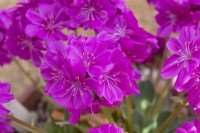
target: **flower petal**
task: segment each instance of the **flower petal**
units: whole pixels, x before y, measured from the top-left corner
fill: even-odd
[[[40,28],[39,26],[31,24],[28,24],[25,29],[26,36],[27,35],[31,37],[35,37],[36,35],[36,34]]]
[[[176,62],[179,57],[180,56],[174,55],[172,55],[165,63],[164,67],[161,72],[161,74],[163,78],[168,78],[166,79],[171,78],[172,78],[176,76],[178,74],[182,67],[179,65],[183,65],[181,64],[177,64],[177,62]]]
[[[37,13],[35,11],[29,10],[28,10],[26,14],[27,19],[32,22],[32,23],[36,25],[40,25],[40,26],[45,22],[43,18]]]
[[[174,53],[180,50],[180,47],[179,46],[183,45],[179,42],[180,41],[175,38],[171,38],[166,45],[167,45],[167,47],[170,51]]]

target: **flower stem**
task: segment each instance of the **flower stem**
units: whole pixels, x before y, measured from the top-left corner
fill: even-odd
[[[187,102],[187,98],[186,97],[183,103],[184,104],[179,105],[179,106],[166,120],[157,131],[156,133],[163,133],[165,130],[177,116],[179,114],[183,107],[185,107],[185,105],[186,105],[188,101]]]
[[[17,126],[22,128],[30,132],[35,133],[47,133],[45,131],[41,129],[30,125],[14,117],[10,115],[7,115],[7,118],[10,118],[12,121],[14,126]]]
[[[129,133],[133,133],[133,125],[132,127],[133,123],[133,110],[134,112],[133,107],[132,98],[133,97],[129,96],[126,98],[127,108],[127,126]]]
[[[166,46],[164,48],[163,57],[162,55],[160,66],[159,64],[158,74],[155,81],[155,86],[157,86],[161,78],[161,75],[160,74],[165,62],[166,57],[167,53],[168,50]]]
[[[102,111],[104,115],[108,118],[109,122],[112,123],[114,122],[114,120],[112,116],[112,114],[109,108],[105,107],[102,107]]]
[[[172,79],[168,79],[170,80],[167,80],[161,94],[158,96],[157,97],[154,105],[151,109],[150,113],[150,117],[153,117],[151,118],[155,117],[160,110],[167,95],[169,91],[169,87],[171,86]]]
[[[21,71],[25,74],[28,79],[34,84],[36,84],[36,82],[34,78],[32,77],[30,73],[26,71],[17,59],[14,59],[15,64],[17,65],[20,70]]]
[[[31,76],[31,74],[29,72],[28,73],[16,58],[14,61],[15,63],[24,74],[35,86],[38,82]],[[36,86],[36,87],[45,98],[48,102],[55,106],[58,106],[52,99],[45,94],[43,90],[44,86],[43,85],[41,86]]]

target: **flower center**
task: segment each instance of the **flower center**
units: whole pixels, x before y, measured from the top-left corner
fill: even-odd
[[[130,34],[132,31],[131,29],[128,29],[126,24],[119,26],[117,23],[116,28],[117,33],[114,34],[115,36],[124,37]]]
[[[29,47],[31,50],[33,48],[32,43],[29,38],[25,35],[22,35],[17,37],[19,39],[18,44],[22,44],[23,46],[21,48],[22,50],[26,48],[27,47]]]
[[[115,85],[114,86],[116,85],[117,87],[118,84],[115,78],[116,76],[120,74],[120,72],[118,72],[114,74],[111,76],[107,74],[109,73],[105,73],[103,76],[103,78],[102,83],[103,83],[110,89],[111,89],[110,85],[111,86]]]
[[[83,85],[82,84],[80,80],[78,76],[76,79],[76,82],[74,82],[75,88],[79,88]]]
[[[46,29],[50,30],[53,34],[54,32],[55,26],[55,22],[53,18],[54,17],[48,16],[46,19],[47,22]]]
[[[84,7],[82,7],[82,10],[86,12],[87,15],[86,16],[88,19],[94,21],[95,20],[95,16],[99,14],[102,7],[103,7],[101,3],[96,3],[93,1],[91,2],[87,2],[89,3],[84,4]]]
[[[91,67],[89,66],[96,63],[94,61],[96,57],[95,56],[93,53],[85,52],[87,53],[83,53],[82,55],[82,59],[83,57],[85,67],[87,68]]]
[[[68,79],[67,82],[72,83],[71,87],[65,91],[70,91],[71,89],[73,98],[77,93],[78,92],[80,92],[81,96],[85,96],[84,95],[83,91],[84,90],[86,91],[87,89],[86,88],[84,89],[84,87],[85,82],[83,82],[79,79],[81,78],[77,76],[74,82],[70,82]],[[83,87],[83,89],[82,91],[81,87],[82,89]]]
[[[179,50],[178,53],[178,54],[180,57],[177,61],[179,65],[180,62],[184,62],[184,67],[186,67],[186,62],[189,62],[187,61],[192,60],[193,56],[192,57],[193,53],[194,52],[199,49],[197,47],[196,45],[194,48],[191,48],[190,45],[192,45],[190,41],[186,41],[184,45],[184,48]]]

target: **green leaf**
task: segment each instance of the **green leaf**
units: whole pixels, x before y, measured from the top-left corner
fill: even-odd
[[[71,115],[70,114],[66,109],[65,114],[65,120],[68,121],[69,120]]]
[[[155,133],[156,122],[152,120],[146,120],[144,123],[143,130],[142,128],[142,133]]]
[[[121,106],[121,111],[123,119],[127,119],[127,110],[125,102],[123,102]]]
[[[146,116],[149,110],[149,108],[152,104],[155,97],[156,96],[154,87],[150,81],[143,81],[139,83],[139,86],[141,93],[140,95],[136,96],[133,97],[134,101],[134,106],[135,104],[136,109],[138,109],[138,111],[142,112],[143,116]]]
[[[163,111],[165,112],[161,112],[158,117],[157,120],[157,127],[159,127],[164,123],[162,122],[166,122],[165,121],[171,114],[171,112],[169,111]]]
[[[102,106],[102,111],[104,114],[108,119],[110,123],[113,123],[114,121],[111,110],[109,109],[111,108],[103,107]]]
[[[179,98],[181,97],[176,96],[172,96],[171,98],[170,96],[170,99],[178,103],[183,104],[183,99]]]
[[[88,132],[90,128],[84,125],[77,124],[76,127],[78,129],[83,133],[87,133]]]
[[[181,120],[176,119],[172,122],[166,130],[166,133],[170,133],[175,132],[176,128],[182,126],[184,122],[185,123],[187,121],[193,121],[196,117],[197,119],[198,115],[193,115],[189,117],[187,117],[187,118],[180,121]]]
[[[45,127],[45,128],[48,133],[61,133],[65,132],[65,128],[63,127],[61,127],[57,125],[53,122],[49,122],[51,123],[47,123]],[[69,131],[68,133],[74,133],[70,131]]]
[[[133,122],[134,126],[133,124],[134,129],[137,133],[141,133],[143,128],[144,122],[143,116],[142,116],[140,112],[136,111],[134,111],[133,116]]]

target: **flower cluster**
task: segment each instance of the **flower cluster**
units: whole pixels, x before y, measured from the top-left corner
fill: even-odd
[[[139,24],[131,10],[126,7],[124,1],[108,0],[70,0],[66,1],[60,0],[54,0],[47,2],[40,0],[36,1],[30,0],[31,1],[19,3],[17,8],[13,9],[18,21],[16,22],[18,29],[23,36],[19,38],[23,41],[17,41],[22,45],[11,45],[11,41],[18,39],[16,34],[13,36],[9,35],[8,40],[6,44],[12,53],[22,58],[27,59],[34,53],[39,56],[31,56],[34,63],[37,67],[41,64],[42,52],[46,48],[46,53],[44,57],[44,62],[41,66],[41,72],[45,80],[48,82],[45,91],[49,96],[53,97],[58,104],[64,106],[68,109],[72,116],[70,120],[71,123],[77,123],[82,112],[87,113],[95,113],[99,111],[102,106],[119,106],[125,97],[134,93],[139,95],[139,91],[135,80],[141,79],[138,71],[133,68],[132,63],[140,63],[150,60],[159,49],[156,37],[144,30]],[[80,36],[76,37],[72,35],[67,36],[63,31],[65,29],[75,30],[78,28],[83,28],[84,30],[91,29],[95,31],[98,36],[92,37],[88,37]],[[67,41],[67,47],[63,44]],[[46,44],[46,47],[42,47],[44,43]],[[20,49],[19,53],[15,49]],[[21,49],[26,55],[22,54]],[[13,33],[11,29],[9,33]],[[12,47],[16,48],[12,50]]]
[[[0,21],[0,56],[2,60],[0,61],[0,65],[2,65],[6,63],[10,63],[12,57],[17,56],[23,59],[27,60],[32,59],[34,65],[36,66],[40,66],[41,62],[41,59],[43,56],[42,50],[43,52],[45,49],[45,47],[42,41],[36,38],[32,38],[28,36],[25,34],[25,30],[24,28],[27,23],[27,20],[22,17],[23,14],[17,14],[17,12],[21,11],[21,10],[17,8],[12,10],[10,9],[1,11],[0,16],[1,16]]]
[[[6,115],[10,113],[10,111],[6,109],[3,105],[4,104],[14,99],[14,97],[11,93],[10,95],[10,86],[9,84],[0,82],[0,132],[12,132],[15,130],[10,126],[9,125],[9,124],[11,120],[8,119],[7,120]]]
[[[117,13],[117,4],[121,4],[122,3],[119,3],[113,2],[110,0],[77,0],[79,1],[74,1],[74,3],[68,6],[70,7],[66,10],[66,13],[70,16],[70,20],[73,20],[69,23],[72,28],[76,28],[80,26],[81,26],[85,29],[91,28],[92,29],[97,30],[102,28],[110,18],[111,17]],[[121,5],[120,6],[121,8]]]
[[[103,124],[105,125],[101,125],[100,128],[94,128],[90,129],[89,133],[108,133],[106,132],[111,133],[124,133],[123,129],[119,127],[117,127],[113,124]]]
[[[114,16],[111,19],[108,23],[104,26],[103,31],[107,31],[109,36],[110,36],[116,40],[120,45],[121,48],[129,58],[132,62],[142,62],[146,61],[151,58],[154,53],[156,53],[159,48],[157,44],[157,40],[153,35],[148,33],[139,25],[137,20],[133,14],[129,9],[127,9],[122,13],[124,14],[118,14]]]
[[[153,56],[159,49],[157,42],[157,38],[153,35],[145,31],[139,24],[132,11],[125,6],[125,1],[121,0],[29,0],[20,2],[15,7],[2,11],[0,19],[0,57],[3,56],[3,59],[0,63],[2,65],[9,62],[16,56],[25,60],[31,60],[35,66],[41,68],[41,74],[47,82],[45,92],[50,96],[60,105],[66,107],[71,114],[70,122],[74,123],[78,122],[79,118],[82,113],[95,113],[99,112],[102,106],[119,106],[126,96],[140,93],[136,81],[140,79],[141,75],[133,66],[133,63],[142,63],[151,60]],[[74,31],[79,28],[86,30],[90,29],[96,32],[96,36],[89,36],[91,37],[69,35],[65,34],[64,30],[70,30]],[[66,41],[68,45],[64,45]]]
[[[161,73],[161,75],[165,78],[172,78],[176,76],[178,76],[175,84],[175,89],[180,92],[188,92],[188,100],[190,105],[193,106],[196,112],[200,113],[200,109],[199,105],[200,101],[199,96],[200,91],[199,93],[200,83],[199,85],[200,77],[200,48],[200,35],[194,28],[190,27],[186,27],[181,30],[179,35],[179,39],[173,38],[170,39],[167,44],[168,49],[172,52],[173,52],[173,55],[167,60]]]
[[[15,7],[4,10],[0,12],[0,56],[4,60],[1,60],[0,65],[11,62],[11,58],[16,56],[22,59],[27,60],[31,59],[34,65],[38,68],[42,63],[44,51],[45,53],[49,46],[49,42],[56,41],[64,41],[68,40],[68,36],[64,32],[65,29],[71,30],[75,30],[78,28],[83,28],[84,30],[91,29],[97,33],[104,32],[111,38],[115,38],[116,43],[120,44],[122,49],[133,62],[141,62],[148,61],[157,52],[159,48],[157,44],[157,40],[155,36],[145,31],[139,24],[132,12],[125,6],[125,2],[122,0],[52,0],[43,1],[45,0],[29,0],[27,1],[19,2]]]
[[[200,125],[198,120],[196,119],[192,122],[186,122],[182,125],[183,126],[176,129],[176,133],[199,133],[200,131]]]
[[[182,28],[185,26],[192,26],[196,28],[199,28],[200,13],[199,10],[200,4],[199,0],[149,0],[150,3],[154,4],[156,9],[158,12],[156,19],[157,22],[160,26],[158,30],[158,35],[162,37],[166,37],[170,35],[173,32],[177,32]]]
[[[48,83],[45,90],[47,94],[53,97],[57,103],[65,107],[69,110],[72,115],[71,122],[74,123],[79,119],[78,116],[82,113],[80,112],[97,113],[101,106],[107,106],[120,105],[120,102],[124,99],[126,95],[136,94],[140,93],[137,86],[135,80],[140,79],[140,74],[133,68],[130,60],[126,56],[124,52],[120,48],[114,47],[115,48],[110,47],[116,41],[112,40],[105,40],[100,33],[97,37],[75,37],[71,35],[66,47],[62,42],[51,42],[55,44],[50,46],[48,52],[45,54],[44,59],[45,63],[41,67],[41,72],[44,78]]]

